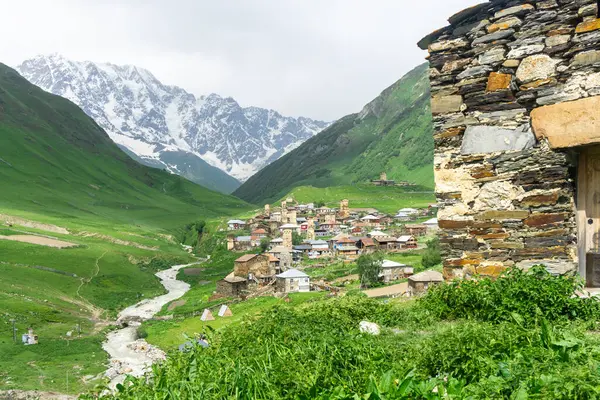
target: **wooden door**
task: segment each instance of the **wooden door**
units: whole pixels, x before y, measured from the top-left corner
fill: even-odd
[[[591,288],[596,288],[600,287],[600,145],[583,150],[580,157],[578,185],[579,252],[581,267],[581,273],[586,279],[586,285]]]

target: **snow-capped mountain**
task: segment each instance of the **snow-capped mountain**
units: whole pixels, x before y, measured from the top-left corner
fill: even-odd
[[[179,87],[164,85],[147,70],[133,66],[122,66],[69,60],[59,55],[37,56],[24,62],[16,68],[30,82],[54,94],[67,98],[78,105],[101,126],[102,126],[116,143],[128,149],[142,159],[164,165],[175,174],[189,166],[166,163],[161,155],[166,152],[190,153],[243,182],[263,167],[292,150],[327,126],[328,123],[307,118],[294,118],[282,116],[276,111],[253,107],[243,108],[232,98],[212,94],[198,98]]]

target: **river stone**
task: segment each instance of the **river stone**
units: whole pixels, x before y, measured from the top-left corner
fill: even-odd
[[[551,147],[557,149],[577,147],[577,146],[600,143],[600,118],[597,111],[600,107],[600,96],[597,96],[578,100],[540,107],[533,110],[531,114],[533,130],[538,139],[545,138],[549,141]],[[465,131],[465,138],[467,134]]]
[[[519,81],[526,83],[536,80],[547,79],[554,75],[558,61],[553,59],[547,55],[543,54],[538,54],[523,59],[517,70],[516,75]]]
[[[472,46],[474,46],[499,40],[512,36],[516,31],[512,29],[508,29],[506,30],[502,30],[476,38],[472,43]]]
[[[465,131],[461,149],[461,155],[483,154],[497,152],[516,151],[520,151],[531,148],[537,143],[535,137],[526,125],[514,130],[505,129],[495,126],[477,125],[479,126],[469,126]]]

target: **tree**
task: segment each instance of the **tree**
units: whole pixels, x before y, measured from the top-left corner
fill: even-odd
[[[427,242],[427,248],[424,252],[422,258],[422,263],[425,268],[431,268],[442,263],[441,251],[438,237],[435,238]]]
[[[270,240],[267,238],[263,238],[260,243],[260,245],[261,253],[265,253],[269,247],[270,245]]]
[[[303,241],[303,236],[296,232],[293,232],[292,235],[292,244],[295,246],[300,245]]]
[[[318,208],[325,207],[326,204],[324,200],[319,200],[314,202],[315,207]]]
[[[357,261],[357,265],[359,273],[361,284],[361,288],[366,288],[378,283],[381,266],[383,257],[379,252],[374,254],[365,254],[361,255]]]

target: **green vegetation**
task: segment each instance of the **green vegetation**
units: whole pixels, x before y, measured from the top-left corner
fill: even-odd
[[[311,186],[305,186],[297,187],[288,193],[284,193],[279,200],[291,197],[301,203],[306,203],[315,202],[316,205],[324,206],[339,207],[340,200],[345,199],[349,200],[351,208],[375,208],[380,211],[391,214],[396,213],[399,209],[407,207],[416,208],[425,208],[430,204],[436,202],[435,196],[433,192],[412,192],[402,187],[380,187],[369,184],[357,184],[349,186],[336,186],[325,188],[319,188]]]
[[[423,253],[422,259],[422,263],[425,268],[431,268],[436,266],[442,263],[442,259],[439,238],[435,237],[432,239],[427,241],[427,249]]]
[[[253,203],[274,202],[296,187],[309,185],[320,188],[355,185],[379,178],[381,172],[387,172],[389,179],[410,182],[430,190],[433,186],[433,153],[432,120],[429,105],[429,83],[427,65],[422,65],[407,74],[365,107],[361,113],[346,116],[293,151],[256,174],[233,193],[237,196]],[[321,200],[320,196],[309,201]]]
[[[600,317],[600,306],[596,299],[573,298],[580,283],[571,277],[554,277],[537,268],[528,273],[512,271],[497,280],[484,280],[467,285],[453,284],[440,286],[416,302],[380,302],[355,296],[314,301],[295,307],[278,305],[263,313],[262,318],[252,318],[206,334],[211,347],[205,349],[198,347],[187,353],[172,352],[166,364],[154,366],[151,379],[130,379],[114,397],[121,399],[155,398],[252,399],[420,399],[537,398],[568,399],[597,398],[600,394],[600,340],[594,332],[588,332],[583,328]],[[481,305],[488,295],[492,296],[483,313],[475,315],[469,308],[459,306],[448,320],[443,311],[454,306],[454,301],[474,296],[476,304]],[[360,334],[359,324],[363,319],[377,323],[382,327],[381,335]],[[495,302],[495,293],[511,289],[510,301]],[[533,286],[544,295],[534,296]],[[513,295],[524,290],[524,298]]]
[[[10,215],[13,227],[1,227],[0,235],[26,234],[49,237],[74,244],[78,247],[61,249],[0,239],[0,388],[52,391],[77,393],[98,383],[98,376],[105,368],[107,354],[101,349],[105,328],[121,309],[145,298],[162,294],[165,290],[153,274],[172,265],[196,260],[183,250],[175,238],[185,226],[199,219],[219,217],[249,211],[251,206],[238,199],[205,189],[177,176],[137,164],[118,148],[100,128],[76,106],[67,100],[50,94],[30,84],[12,69],[0,64],[0,206],[1,222]],[[39,345],[29,346],[20,345],[21,336],[30,326],[39,337]],[[13,343],[12,319],[14,318],[18,344]],[[67,336],[67,332],[77,332],[80,326],[81,334]],[[185,238],[194,241],[193,233]]]
[[[379,283],[379,276],[381,269],[381,264],[384,256],[380,253],[375,253],[373,254],[364,254],[360,256],[356,262],[360,278],[361,288],[366,288],[370,287]]]

